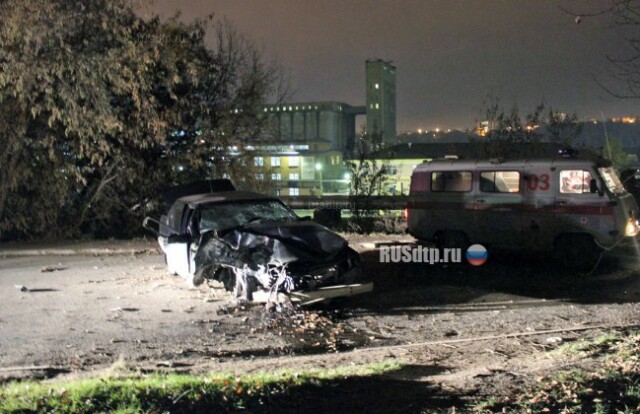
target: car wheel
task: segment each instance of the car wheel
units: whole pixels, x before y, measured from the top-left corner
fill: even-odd
[[[226,268],[220,268],[213,279],[219,280],[223,285],[226,291],[233,292],[235,285],[235,275],[230,269]]]
[[[584,234],[566,234],[558,237],[554,243],[554,255],[556,260],[565,268],[569,270],[576,270],[582,272],[592,270],[597,263],[601,254],[601,250],[595,243],[591,236]]]

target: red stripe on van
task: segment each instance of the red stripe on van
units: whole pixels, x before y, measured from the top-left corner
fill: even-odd
[[[502,211],[535,212],[545,214],[568,214],[591,215],[613,215],[615,209],[611,206],[595,205],[546,205],[539,207],[527,204],[502,204],[480,203],[469,202],[464,204],[456,203],[446,203],[419,201],[409,201],[406,208],[411,209],[438,210],[455,210]]]

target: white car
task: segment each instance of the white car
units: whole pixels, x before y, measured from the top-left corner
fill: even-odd
[[[166,215],[157,220],[147,217],[142,225],[156,234],[164,254],[169,272],[179,275],[196,286],[206,279],[219,280],[240,299],[251,300],[257,292],[277,293],[281,292],[290,293],[306,302],[367,292],[372,290],[373,283],[362,283],[361,258],[341,236],[321,225],[299,217],[279,199],[257,193],[231,190],[232,186],[227,180],[211,180],[199,183],[173,188],[164,199],[172,204]]]

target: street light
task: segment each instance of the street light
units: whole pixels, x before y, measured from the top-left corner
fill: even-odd
[[[321,163],[316,163],[315,166],[316,171],[319,173],[320,191],[321,194],[319,195],[323,195],[323,184],[322,171],[323,167]]]

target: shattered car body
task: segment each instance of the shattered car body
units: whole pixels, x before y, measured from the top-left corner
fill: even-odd
[[[362,284],[361,260],[359,254],[349,247],[347,241],[332,231],[314,222],[301,219],[279,199],[255,193],[239,191],[219,191],[176,198],[167,214],[158,221],[146,217],[144,227],[156,233],[170,273],[179,275],[195,286],[208,279],[221,281],[238,299],[266,301],[279,293],[288,293],[302,302],[314,302],[333,297],[348,296],[372,290],[372,283]]]

